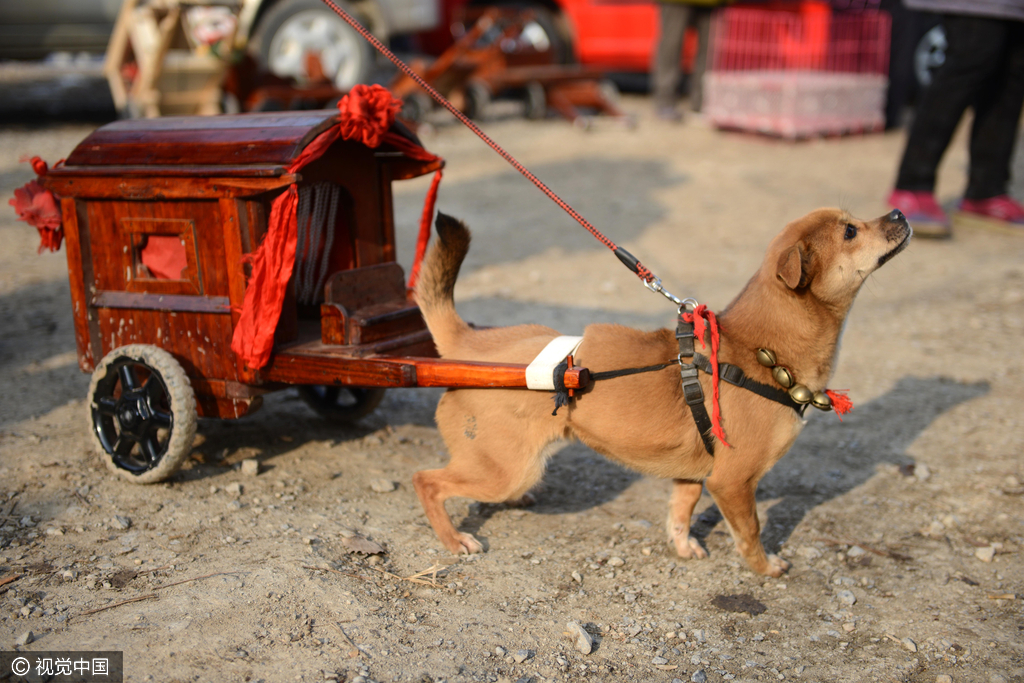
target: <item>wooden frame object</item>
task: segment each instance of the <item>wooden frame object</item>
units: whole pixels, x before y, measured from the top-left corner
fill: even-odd
[[[373,150],[353,141],[337,140],[321,158],[293,174],[287,168],[311,141],[338,121],[334,110],[206,117],[172,117],[119,121],[100,128],[84,140],[61,165],[49,171],[41,182],[61,197],[79,363],[83,371],[91,372],[105,355],[126,344],[152,344],[169,352],[188,375],[201,416],[239,418],[259,405],[261,394],[290,385],[501,387],[526,387],[525,365],[494,365],[439,360],[418,308],[406,293],[404,273],[397,263],[391,182],[438,171],[444,161],[415,161],[386,144]],[[285,299],[269,364],[259,370],[246,366],[231,350],[232,336],[243,306],[249,273],[246,261],[265,237],[271,202],[290,184],[302,188],[325,182],[340,185],[351,200],[333,228],[332,241],[319,243],[331,271],[316,306],[299,305],[293,291]],[[135,249],[142,237],[169,236],[181,241],[186,264],[179,279],[138,277]],[[576,367],[565,374],[567,388],[585,387],[587,370]]]

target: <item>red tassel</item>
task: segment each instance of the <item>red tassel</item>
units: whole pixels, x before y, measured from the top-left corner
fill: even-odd
[[[683,319],[694,324],[694,334],[701,342],[703,348],[707,347],[704,341],[705,328],[709,329],[711,333],[711,350],[709,356],[712,372],[713,395],[712,400],[712,432],[719,441],[727,447],[732,447],[726,440],[724,431],[721,425],[721,420],[719,398],[719,371],[717,357],[720,340],[718,323],[715,314],[704,305],[700,304],[694,309],[693,313],[683,313]]]
[[[418,277],[422,262],[426,252],[431,232],[431,225],[435,209],[439,184],[442,178],[442,172],[440,169],[436,171],[426,197],[420,223],[420,227],[414,259],[411,270],[407,287],[409,291],[414,290]]]
[[[826,393],[832,402],[833,409],[842,422],[842,415],[851,412],[854,406],[852,402],[847,395],[847,390],[826,390]]]

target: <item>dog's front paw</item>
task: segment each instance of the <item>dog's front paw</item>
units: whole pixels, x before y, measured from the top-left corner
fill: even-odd
[[[483,552],[483,546],[473,535],[466,533],[458,533],[453,544],[449,546],[449,549],[456,554],[474,554]]]
[[[774,578],[779,578],[791,567],[791,563],[780,557],[774,554],[767,554],[767,566],[765,574]]]
[[[673,536],[673,540],[678,556],[685,559],[703,559],[708,557],[707,551],[701,545],[698,539],[688,533],[690,529],[686,529],[676,530]]]

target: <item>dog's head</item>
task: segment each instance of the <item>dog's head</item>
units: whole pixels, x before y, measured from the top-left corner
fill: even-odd
[[[819,209],[789,224],[771,244],[765,264],[765,268],[774,268],[778,286],[798,294],[808,294],[828,305],[842,309],[850,305],[866,278],[908,245],[913,231],[903,215],[898,209],[872,221],[859,220],[838,209]]]

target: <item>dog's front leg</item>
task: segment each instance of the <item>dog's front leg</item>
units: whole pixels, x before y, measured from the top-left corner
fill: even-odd
[[[678,479],[674,479],[673,484],[673,489],[667,523],[670,541],[674,543],[677,552],[680,557],[688,559],[702,559],[707,557],[707,553],[698,540],[690,534],[691,520],[694,509],[701,496],[703,488],[703,482]]]
[[[729,526],[738,551],[755,572],[778,578],[790,567],[790,563],[774,554],[766,554],[760,538],[760,525],[757,515],[755,497],[757,482],[756,478],[737,477],[735,471],[719,479],[714,476],[720,472],[729,472],[729,468],[724,467],[716,469],[706,483],[708,489]]]

